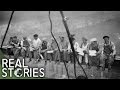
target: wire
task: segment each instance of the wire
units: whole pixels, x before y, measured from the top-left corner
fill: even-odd
[[[5,40],[7,33],[9,29],[10,23],[11,23],[14,12],[15,11],[12,11],[8,24],[7,28],[2,41],[1,46],[1,50],[3,45],[3,44]]]
[[[77,78],[76,73],[76,67],[75,62],[76,64],[75,59],[75,57],[79,65],[82,69],[86,77],[87,78],[88,78],[86,72],[85,71],[79,62],[79,61],[75,53],[74,47],[71,39],[71,34],[70,34],[68,26],[66,21],[65,18],[63,11],[60,11],[60,13],[62,17],[63,23],[65,27],[69,40],[73,54],[74,58],[74,70],[75,78]]]
[[[74,72],[75,78],[77,78],[76,71],[76,66],[75,62],[76,64],[75,57],[75,52],[72,40],[71,35],[69,31],[69,29],[67,23],[65,19],[64,13],[61,11],[60,10],[61,17],[62,15],[63,23],[64,24],[68,37],[71,47],[71,48],[73,52],[74,64]]]
[[[51,12],[49,11],[49,15],[48,16],[49,16],[49,21],[50,21],[50,31],[53,38],[53,37],[57,45],[60,54],[61,51],[60,51],[59,45],[55,37],[54,36],[53,32],[52,32],[52,21],[50,15],[51,15]],[[63,61],[66,71],[69,80],[69,73],[68,73],[68,70],[65,61],[63,60]],[[61,59],[61,58],[60,58]],[[60,60],[61,61],[61,60]]]

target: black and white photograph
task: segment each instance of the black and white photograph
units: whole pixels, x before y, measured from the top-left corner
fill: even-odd
[[[0,11],[0,79],[120,79],[120,11]]]

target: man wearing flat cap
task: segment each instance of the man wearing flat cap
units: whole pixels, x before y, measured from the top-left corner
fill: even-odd
[[[40,49],[42,42],[39,37],[38,34],[34,34],[33,36],[34,40],[32,42],[33,54],[33,56],[35,60],[34,62],[36,62],[34,63],[38,62]]]
[[[27,41],[27,37],[23,37],[23,41],[22,39],[21,44],[22,50],[21,48],[21,53],[24,58],[29,56],[30,54],[30,49],[29,51],[30,44],[28,40]]]
[[[111,41],[110,42],[110,37],[109,36],[105,36],[103,37],[104,41],[104,42],[102,46],[102,50],[101,61],[101,65],[104,71],[106,67],[107,69],[108,67],[108,71],[111,70],[111,66],[114,60],[114,57],[116,53],[116,51],[114,43]]]
[[[20,40],[16,37],[18,36],[14,36],[12,41],[13,47],[14,59],[17,59],[21,50],[20,47]]]
[[[55,61],[55,63],[59,63],[60,61],[60,55],[56,41],[52,38],[52,42],[50,46],[50,47],[53,52],[53,61]]]
[[[47,59],[47,53],[48,45],[47,38],[43,38],[42,41],[41,49],[41,53],[43,56],[46,61]]]
[[[74,36],[76,35],[72,34],[71,37],[72,42],[75,52],[75,53],[77,56],[78,58],[78,54],[79,52],[78,51],[79,47],[80,49],[79,44],[76,40]],[[68,61],[72,63],[74,59],[73,58],[73,53],[70,43],[68,45],[68,49],[69,57],[71,61]]]

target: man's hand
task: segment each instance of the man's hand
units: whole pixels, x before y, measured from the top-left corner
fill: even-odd
[[[116,56],[116,54],[115,54],[111,53],[113,54],[109,54],[115,58]]]
[[[71,51],[71,49],[68,49],[69,54]]]
[[[85,50],[82,52],[85,54],[87,54],[87,51]]]
[[[66,49],[61,49],[61,53],[63,51],[66,51]]]
[[[114,54],[112,53],[109,55],[114,56]]]

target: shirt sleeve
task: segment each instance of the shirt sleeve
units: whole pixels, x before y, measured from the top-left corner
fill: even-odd
[[[23,41],[20,42],[22,43],[20,43],[23,48]]]
[[[66,41],[65,47],[67,50],[68,46],[68,42]]]
[[[75,48],[76,51],[79,47],[79,45],[76,41],[75,45],[74,49]]]
[[[87,45],[86,51],[88,52],[89,50],[89,42]]]
[[[98,49],[99,49],[98,53],[101,53],[101,48],[99,42],[98,45]]]
[[[101,54],[103,54],[104,48],[104,43],[102,43],[101,52]]]
[[[113,51],[113,55],[117,54],[116,53],[116,48],[114,43],[112,42],[111,41]]]
[[[47,45],[47,49],[50,50],[51,45],[48,41]]]
[[[88,52],[91,48],[90,49],[91,45],[92,44],[88,44]]]
[[[59,42],[59,46],[61,51],[62,49],[62,45],[61,44],[63,43]]]
[[[70,50],[71,49],[71,45],[69,43],[68,45],[68,50]]]
[[[38,44],[39,48],[42,44],[42,42],[39,38]]]

